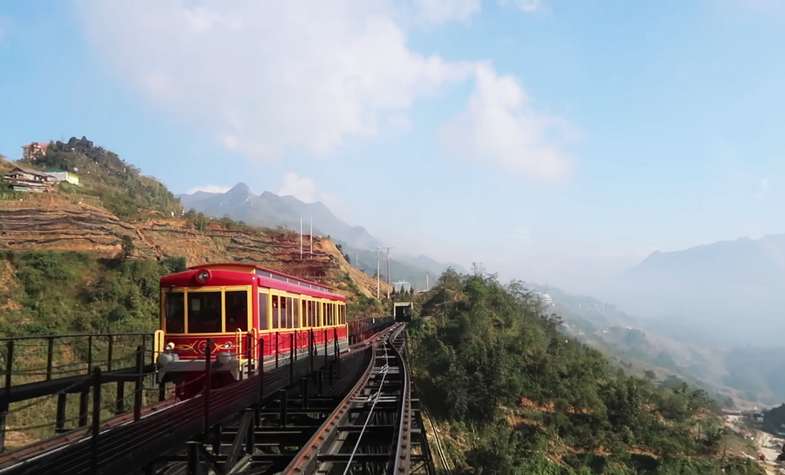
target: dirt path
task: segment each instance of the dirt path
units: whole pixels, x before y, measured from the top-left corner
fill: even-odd
[[[768,475],[785,475],[785,466],[776,461],[781,452],[785,440],[762,431],[756,430],[752,430],[742,427],[740,415],[726,415],[724,418],[725,425],[735,432],[749,437],[756,447],[756,452],[755,457],[745,453],[745,455],[759,461],[759,463],[765,470]],[[763,455],[766,460],[759,460],[757,455]]]
[[[765,432],[760,431],[756,431],[755,442],[758,447],[759,452],[765,456],[765,462],[764,467],[766,470],[767,474],[776,475],[785,474],[785,470],[781,464],[776,461],[777,457],[780,455],[783,444],[783,439],[771,435]]]

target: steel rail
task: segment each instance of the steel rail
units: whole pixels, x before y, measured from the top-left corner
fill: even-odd
[[[405,334],[401,335],[400,332],[397,337],[403,340],[399,349],[393,345],[393,350],[397,353],[400,363],[402,382],[402,393],[400,398],[399,427],[395,455],[395,459],[392,471],[393,474],[404,473],[408,473],[410,465],[411,433],[411,385],[409,379],[409,372],[403,353],[405,350]]]
[[[296,474],[315,473],[320,463],[345,463],[347,471],[350,464],[358,459],[367,462],[383,463],[390,468],[395,466],[393,459],[398,460],[400,456],[398,450],[407,450],[409,424],[404,431],[401,427],[402,417],[398,418],[397,424],[390,427],[394,429],[395,438],[391,440],[390,449],[396,448],[394,453],[380,454],[356,454],[359,438],[351,454],[331,453],[326,447],[336,445],[336,439],[339,433],[349,427],[354,427],[348,419],[358,401],[372,402],[371,411],[375,409],[378,397],[385,389],[386,375],[383,375],[377,394],[371,394],[366,397],[360,395],[372,385],[372,376],[379,374],[377,362],[380,356],[380,345],[384,345],[385,351],[389,348],[394,354],[394,358],[385,358],[385,367],[389,366],[390,359],[396,359],[402,364],[401,354],[392,344],[404,328],[403,324],[397,323],[375,336],[371,343],[371,354],[367,368],[351,389],[328,416],[322,424],[290,462],[284,470],[284,474]],[[367,428],[372,413],[370,411],[363,427]],[[408,467],[408,450],[405,460]],[[360,437],[366,432],[360,429]],[[402,430],[407,433],[401,437]],[[403,367],[399,365],[399,373]],[[396,406],[398,411],[402,406]],[[408,394],[403,391],[401,395]]]

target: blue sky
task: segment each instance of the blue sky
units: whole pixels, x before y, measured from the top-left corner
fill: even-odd
[[[785,65],[785,2],[771,0],[660,1],[656,2],[527,0],[429,0],[298,3],[86,0],[76,1],[2,2],[0,15],[0,153],[16,159],[24,142],[86,135],[179,192],[207,186],[226,187],[243,180],[256,191],[291,192],[306,200],[323,200],[348,222],[361,224],[402,252],[420,252],[466,265],[476,261],[505,276],[553,283],[581,291],[653,252],[720,240],[785,232],[781,217],[785,177]]]

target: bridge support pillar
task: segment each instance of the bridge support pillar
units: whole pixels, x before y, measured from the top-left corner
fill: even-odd
[[[191,441],[187,443],[188,457],[188,475],[202,475],[203,471],[202,468],[200,452],[201,450],[201,444],[195,441]]]
[[[57,398],[56,418],[55,431],[56,433],[60,433],[65,432],[66,406],[67,402],[67,394],[64,392],[59,392]]]
[[[8,405],[4,404],[2,408],[0,408],[0,452],[3,452],[5,449],[6,427],[6,417],[8,413]]]
[[[285,428],[287,424],[287,391],[284,389],[279,390],[280,410],[280,425]]]
[[[309,404],[308,397],[308,378],[304,377],[300,379],[301,385],[300,389],[302,397],[302,409],[306,410]]]

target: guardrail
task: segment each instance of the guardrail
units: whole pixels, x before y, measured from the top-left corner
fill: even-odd
[[[0,338],[0,365],[4,370],[3,385],[0,389],[0,452],[5,450],[6,433],[38,434],[32,440],[50,437],[80,429],[100,430],[102,416],[120,416],[132,407],[134,420],[138,420],[145,404],[153,401],[160,402],[172,396],[165,383],[156,386],[153,375],[156,371],[155,358],[160,349],[155,347],[153,333],[141,332],[110,334],[76,334],[10,337]],[[274,358],[264,362],[269,368],[276,368],[306,356],[310,370],[314,370],[314,359],[317,354],[327,362],[327,353],[336,354],[341,351],[335,333],[329,349],[325,338],[323,347],[315,348],[314,332],[306,330],[307,348],[296,349],[294,333],[276,332]],[[246,377],[264,368],[257,356],[265,354],[263,341],[258,333],[251,332],[241,336]],[[369,335],[391,322],[391,317],[349,321],[349,340],[353,343],[364,340]],[[12,424],[20,417],[30,419],[29,415],[36,411],[35,418],[40,420],[40,410],[44,405],[50,418],[45,424],[37,421],[7,427],[7,416],[14,415],[10,420]],[[78,415],[68,409],[69,395],[78,395]],[[294,379],[294,368],[291,364],[288,370],[290,382]],[[126,392],[126,384],[133,384],[132,394]],[[90,404],[91,391],[93,398],[92,408]],[[101,386],[112,384],[107,390]]]

